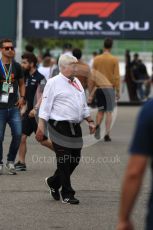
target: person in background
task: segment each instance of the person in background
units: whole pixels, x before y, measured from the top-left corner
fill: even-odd
[[[37,57],[37,66],[38,68],[42,66],[43,58],[43,56],[41,52],[40,52]]]
[[[29,44],[28,43],[25,47],[25,52],[33,53],[34,52],[34,48],[33,45]]]
[[[131,62],[131,58],[130,51],[127,50],[126,53],[126,65],[125,82],[127,83],[127,87],[130,101],[139,101],[137,94],[137,85],[135,81],[134,73],[136,68],[137,68],[139,58],[139,54],[135,53],[133,57],[133,59]]]
[[[104,47],[103,54],[96,56],[93,63],[93,68],[91,76],[89,79],[88,90],[89,88],[89,101],[90,103],[93,99],[94,93],[95,92],[96,101],[98,108],[98,112],[96,118],[96,131],[95,136],[96,140],[101,138],[100,131],[100,126],[105,114],[106,114],[105,128],[105,132],[104,141],[111,141],[110,134],[112,119],[112,113],[114,109],[115,103],[115,99],[118,100],[120,96],[120,83],[119,64],[117,58],[111,54],[111,50],[113,45],[113,40],[109,38],[107,38],[104,42]]]
[[[131,216],[133,208],[141,188],[145,172],[147,168],[149,160],[150,161],[151,175],[152,176],[151,183],[151,189],[148,202],[146,222],[145,230],[153,230],[153,220],[152,216],[153,212],[153,143],[153,109],[152,111],[153,105],[153,100],[149,100],[151,101],[146,102],[139,115],[138,118],[134,134],[130,148],[130,156],[125,174],[123,183],[122,187],[120,203],[118,223],[116,230],[133,230],[135,229],[131,219]]]
[[[72,55],[72,44],[70,43],[65,43],[63,46],[63,54],[67,54]]]
[[[36,99],[36,93],[39,89],[39,93],[38,100],[41,98],[44,86],[44,76],[39,73],[37,69],[37,59],[35,55],[31,53],[26,53],[22,55],[22,68],[24,69],[25,77],[26,91],[25,95],[27,104],[27,108],[25,112],[25,114],[23,114],[22,123],[22,136],[20,145],[19,150],[18,160],[15,165],[16,170],[19,171],[26,171],[26,168],[27,169],[25,160],[27,149],[27,137],[31,135],[34,131],[35,133],[38,125],[35,117],[39,108],[41,102],[34,106],[35,102],[34,99]],[[52,144],[48,139],[47,135],[44,135],[43,139],[41,142],[41,144],[51,149],[52,149]]]
[[[4,173],[3,172],[3,143],[5,132],[6,124],[10,125],[11,131],[12,139],[7,157],[6,168],[9,174],[15,175],[16,171],[14,165],[14,163],[21,139],[22,129],[21,121],[20,110],[25,103],[25,89],[24,78],[22,70],[20,65],[14,59],[15,55],[15,51],[12,39],[4,39],[0,41],[0,50],[2,56],[0,62],[0,174]],[[19,96],[18,93],[18,87],[19,89]]]
[[[52,77],[53,77],[59,74],[59,67],[57,63],[58,63],[59,57],[55,58],[54,58],[52,72]]]
[[[78,61],[78,62],[76,63],[80,65],[80,69],[82,64],[82,68],[86,68],[89,69],[88,65],[81,60],[82,55],[82,51],[78,48],[74,48],[72,53],[74,57],[76,57]],[[76,75],[77,79],[78,78],[82,85],[85,91],[87,89],[88,75],[84,74],[86,75]],[[90,70],[87,71],[90,72]]]
[[[89,67],[92,69],[94,59],[98,54],[95,50],[92,54],[92,56],[89,62]]]
[[[52,68],[51,67],[51,57],[49,56],[45,56],[43,59],[42,64],[43,65],[38,68],[38,72],[39,72],[45,77],[46,81],[51,77]]]
[[[135,82],[137,90],[137,95],[139,99],[139,100],[143,100],[147,98],[148,98],[150,91],[150,84],[151,82],[149,76],[147,72],[147,69],[145,65],[142,61],[142,60],[138,59],[136,64],[134,68],[133,66],[133,81]]]

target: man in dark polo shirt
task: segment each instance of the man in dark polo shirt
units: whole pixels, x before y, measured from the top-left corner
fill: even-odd
[[[26,53],[22,55],[22,65],[25,75],[25,79],[26,91],[25,95],[27,104],[27,108],[22,120],[22,136],[20,145],[19,150],[19,160],[15,165],[16,170],[19,171],[25,171],[26,169],[25,159],[27,147],[26,149],[26,143],[27,137],[37,130],[37,122],[35,118],[36,113],[39,108],[39,104],[34,106],[35,102],[35,99],[39,101],[42,94],[45,83],[45,79],[43,75],[38,72],[37,67],[37,59],[35,55],[31,53]],[[45,135],[44,138],[41,144],[51,149],[52,149],[52,145],[51,143]]]
[[[153,220],[152,216],[153,212],[153,108],[153,100],[151,100],[145,104],[139,115],[134,135],[132,143],[130,149],[131,154],[125,176],[122,189],[120,209],[117,230],[134,230],[134,226],[130,219],[131,217],[131,213],[141,187],[145,171],[146,171],[149,159],[151,160],[151,167],[152,173],[150,199],[149,197],[147,217],[146,222],[146,226],[145,230],[153,230]]]
[[[21,136],[22,132],[21,127],[20,108],[24,105],[25,101],[24,99],[25,95],[25,87],[23,75],[22,70],[19,64],[14,61],[15,52],[12,40],[8,39],[4,39],[0,41],[0,49],[2,56],[0,63],[0,174],[4,173],[3,172],[3,143],[6,125],[8,123],[11,129],[12,139],[11,143],[7,157],[6,169],[7,169],[9,174],[16,174],[16,171],[14,165],[15,158],[20,144]],[[18,86],[19,88],[20,97],[18,97]]]

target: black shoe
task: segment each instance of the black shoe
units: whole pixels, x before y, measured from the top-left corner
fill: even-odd
[[[101,138],[100,133],[100,126],[98,125],[97,124],[96,129],[95,135],[94,135],[97,140],[99,140]]]
[[[110,136],[109,135],[105,135],[104,138],[105,143],[106,142],[110,142],[111,140]]]
[[[55,200],[57,201],[60,200],[60,194],[58,189],[53,188],[51,182],[49,182],[49,177],[47,177],[46,179],[45,177],[45,182],[48,187],[49,187],[50,193],[54,199]]]
[[[67,204],[75,204],[73,205],[79,204],[79,200],[74,197],[70,197],[72,198],[64,198],[62,201],[62,203]]]
[[[15,166],[14,164],[16,171],[26,171],[27,170],[26,165],[25,163],[21,163],[19,160],[16,164],[15,162]]]

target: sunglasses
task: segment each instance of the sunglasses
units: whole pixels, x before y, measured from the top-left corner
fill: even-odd
[[[13,52],[14,48],[13,46],[7,46],[5,47],[1,47],[7,51],[12,50]]]

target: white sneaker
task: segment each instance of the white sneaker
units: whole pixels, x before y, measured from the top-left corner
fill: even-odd
[[[3,166],[4,165],[0,164],[0,175],[4,174],[3,173]]]
[[[5,166],[8,171],[9,174],[12,175],[16,175],[16,170],[13,162],[7,162]]]

